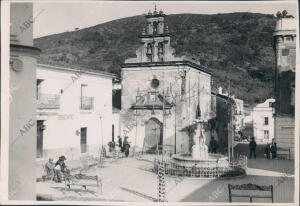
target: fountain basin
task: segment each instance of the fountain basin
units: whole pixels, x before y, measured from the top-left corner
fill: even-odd
[[[191,155],[192,154],[176,154],[172,156],[174,162],[180,163],[181,165],[192,166],[212,167],[220,166],[225,167],[225,166],[229,166],[228,157],[225,156],[221,154],[208,154],[208,157],[205,159],[193,159]]]
[[[185,176],[192,177],[211,178],[228,177],[232,177],[243,176],[246,174],[247,162],[247,157],[243,156],[229,162],[227,157],[221,154],[213,154],[209,153],[207,159],[193,159],[191,154],[176,154],[169,158],[165,158],[164,160],[155,160],[154,165],[154,170],[158,172],[158,167],[164,166],[165,173],[170,175]]]

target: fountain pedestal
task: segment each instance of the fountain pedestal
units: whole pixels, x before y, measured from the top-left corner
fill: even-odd
[[[194,143],[195,143],[192,148],[192,158],[195,160],[204,160],[208,159],[208,148],[206,144],[205,143],[206,137],[205,139],[204,130],[201,126],[201,122],[199,125],[199,129],[196,129],[196,134],[194,136]]]

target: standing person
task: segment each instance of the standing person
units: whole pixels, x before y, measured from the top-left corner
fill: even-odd
[[[125,152],[125,156],[128,157],[129,155],[129,151],[130,145],[127,139],[130,137],[126,136],[124,137],[123,146],[123,151]]]
[[[277,156],[277,142],[276,144],[275,139],[272,139],[271,149],[272,159],[275,159]]]
[[[271,146],[270,143],[267,143],[265,150],[265,152],[267,159],[270,159]]]
[[[256,142],[254,138],[255,137],[252,137],[250,143],[249,142],[250,155],[250,159],[251,159],[253,155],[256,160],[256,145],[257,147]]]
[[[209,148],[212,153],[217,153],[218,144],[216,140],[215,141],[214,136],[212,136],[209,144]]]
[[[122,150],[122,139],[119,135],[118,138],[118,142],[120,149],[121,152]]]

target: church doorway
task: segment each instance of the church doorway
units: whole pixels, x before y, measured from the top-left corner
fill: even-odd
[[[162,148],[163,140],[163,125],[158,119],[154,118],[151,118],[146,122],[145,127],[145,136],[143,150],[144,151],[147,153],[155,153],[158,151],[160,152]]]

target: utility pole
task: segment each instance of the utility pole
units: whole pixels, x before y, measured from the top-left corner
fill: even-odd
[[[132,152],[134,152],[133,156],[135,156],[136,150],[135,152],[136,148],[137,135],[138,131],[138,123],[137,122],[138,112],[139,111],[135,110],[135,120],[136,126],[135,124],[136,128],[135,135],[135,140],[134,151]],[[136,98],[136,103],[138,100],[139,93],[139,89],[138,87]]]
[[[175,143],[174,150],[175,155],[177,152],[176,151],[177,147],[176,149],[177,145],[177,139],[176,135],[177,131],[177,111],[176,110],[177,106],[176,102],[177,104],[176,100],[177,96],[177,92],[175,93],[175,97],[174,104],[175,102],[174,108],[175,106],[174,111],[175,109],[174,113],[175,117],[174,116],[175,120],[175,126],[174,124],[175,128],[175,133],[174,134],[175,142],[174,145]]]
[[[229,102],[230,100],[234,101],[230,104],[230,113],[229,111],[230,117],[230,122],[229,126],[231,133],[230,131],[230,136],[231,142],[230,140],[231,145],[229,147],[229,152],[228,150],[229,156],[229,162],[230,160],[230,155],[233,159],[234,153],[234,133],[233,122],[234,108],[235,102],[233,98],[231,98],[231,81],[229,80],[228,97]]]
[[[161,162],[158,158],[158,202],[165,202],[166,186],[165,175],[165,171],[164,154],[164,149],[163,144],[165,143],[162,143],[162,153]],[[162,112],[163,118],[163,141],[165,137],[165,100],[164,76],[164,72],[163,74],[163,108]]]
[[[103,139],[103,130],[102,121],[102,117],[100,113],[99,115],[100,123],[101,137],[101,148],[100,152],[101,150],[100,157],[100,163],[102,160],[103,155],[104,157],[104,152],[103,148],[104,150]]]

